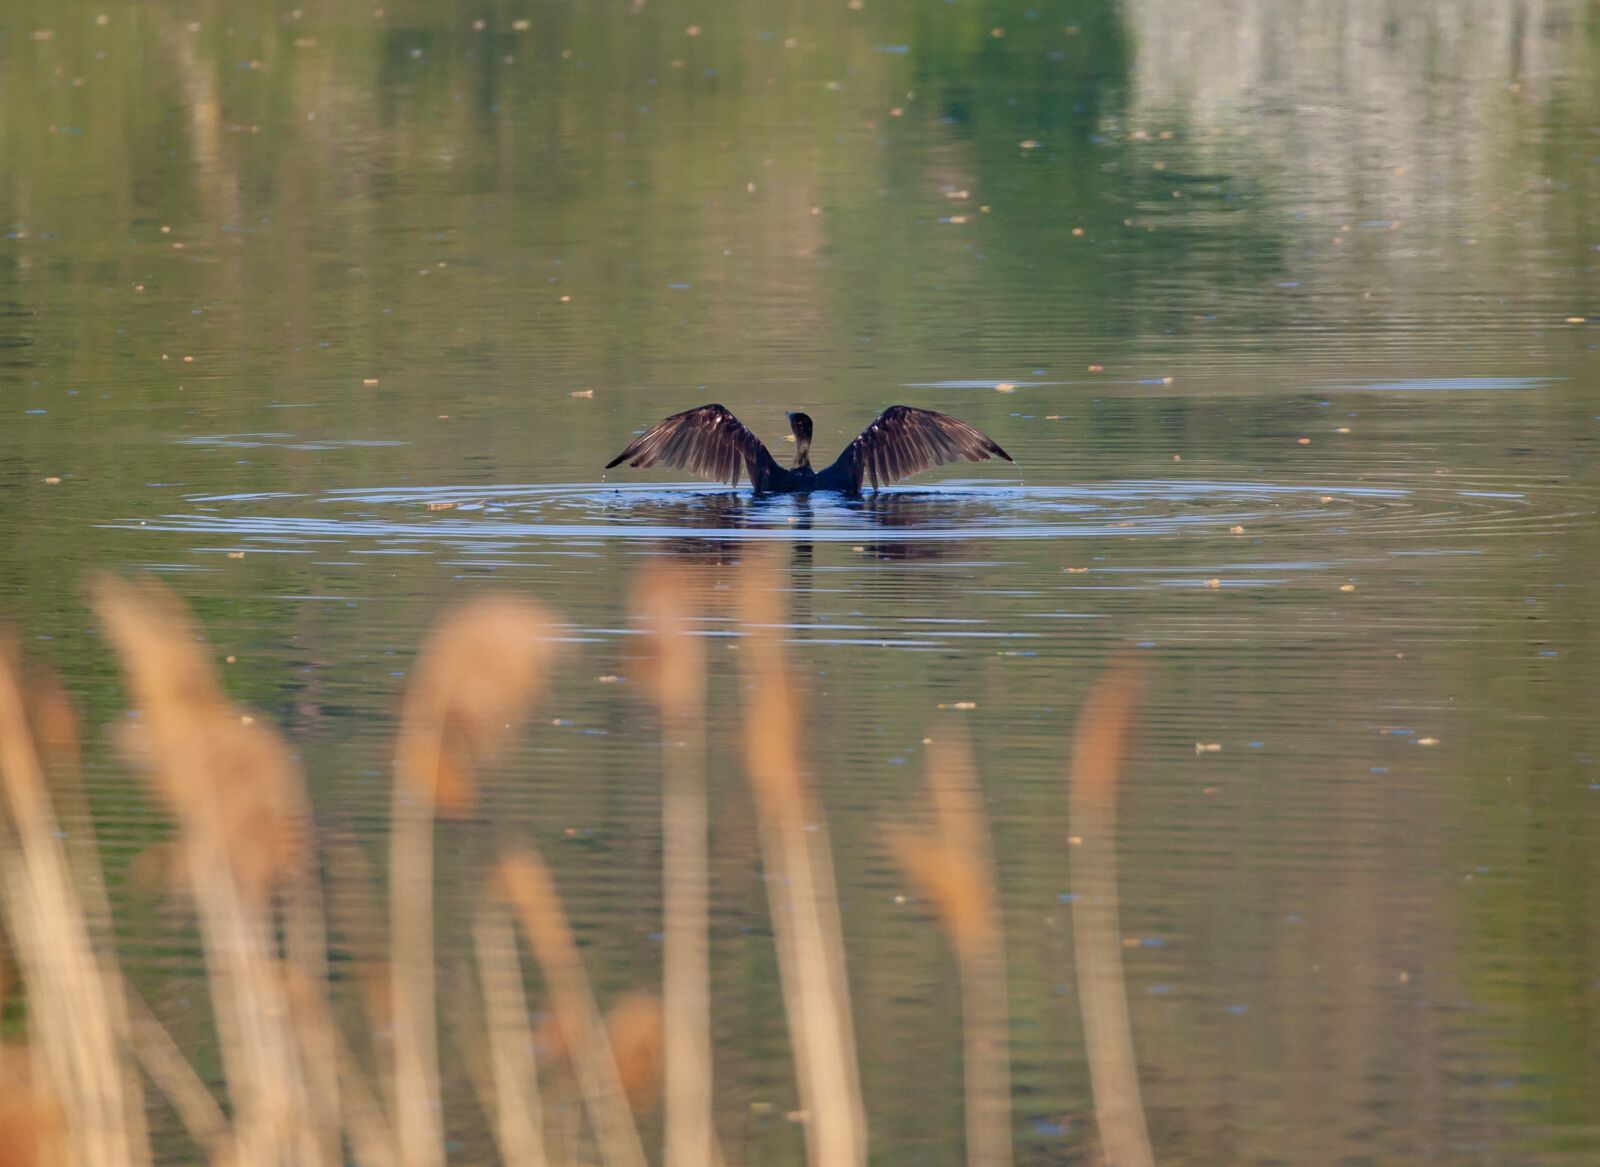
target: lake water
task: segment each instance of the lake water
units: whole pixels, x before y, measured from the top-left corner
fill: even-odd
[[[1158,1163],[1330,1165],[1595,1164],[1600,1154],[1600,23],[1584,0],[1282,3],[563,2],[87,5],[11,0],[0,23],[0,607],[86,707],[91,787],[130,972],[203,1063],[207,1027],[190,915],[132,880],[129,864],[168,828],[108,742],[125,700],[81,590],[91,568],[161,576],[197,610],[234,694],[283,725],[308,767],[320,828],[382,850],[395,708],[423,632],[448,602],[496,588],[541,596],[563,615],[572,647],[522,749],[492,776],[481,817],[442,836],[443,964],[461,961],[471,856],[489,835],[537,839],[556,868],[602,997],[658,984],[660,785],[656,722],[630,682],[629,582],[648,560],[691,559],[714,596],[753,545],[777,545],[788,575],[792,665],[811,695],[812,762],[835,846],[875,1163],[955,1163],[961,1156],[960,1015],[955,963],[883,845],[883,827],[921,802],[922,741],[943,706],[969,703],[1008,923],[1019,1163],[1091,1163],[1097,1142],[1072,969],[1064,766],[1075,712],[1108,652],[1132,642],[1150,665],[1151,690],[1126,775],[1120,828],[1122,917],[1134,1036]],[[737,622],[710,614],[713,925],[719,1123],[732,1163],[795,1163],[801,1144],[750,803],[738,760]],[[955,412],[995,437],[1017,461],[936,472],[862,501],[766,499],[602,465],[649,421],[708,400],[724,403],[784,455],[785,408],[812,412],[825,459],[895,401]],[[484,1145],[469,1102],[451,1120],[468,1162]]]

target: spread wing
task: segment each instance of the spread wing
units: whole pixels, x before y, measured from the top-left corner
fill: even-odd
[[[983,432],[957,418],[935,411],[900,405],[889,407],[851,443],[822,477],[837,480],[841,489],[858,490],[864,477],[869,477],[874,487],[912,476],[928,468],[964,459],[977,463],[996,457],[1012,462],[1010,455]]]
[[[759,488],[778,467],[763,443],[721,404],[709,404],[669,416],[652,426],[606,466],[608,470],[626,461],[631,467],[646,468],[658,464],[685,469],[702,478],[737,485],[742,468],[748,469],[752,482]]]

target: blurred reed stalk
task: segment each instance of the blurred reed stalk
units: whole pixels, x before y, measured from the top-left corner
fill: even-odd
[[[1071,834],[1069,856],[1076,969],[1094,1103],[1105,1163],[1112,1167],[1153,1167],[1154,1160],[1142,1104],[1128,1010],[1118,914],[1116,819],[1119,775],[1141,675],[1131,660],[1115,661],[1095,684],[1079,715],[1068,776]]]
[[[659,566],[648,572],[635,592],[635,608],[645,623],[653,652],[645,664],[652,694],[661,712],[663,777],[663,890],[664,932],[663,977],[665,1084],[664,1153],[665,1167],[713,1167],[722,1160],[712,1120],[712,1027],[710,999],[705,720],[705,656],[702,641],[690,630],[692,585],[682,567]]]
[[[474,926],[474,950],[479,972],[489,1050],[492,1110],[488,1110],[502,1155],[507,1164],[548,1167],[542,1105],[521,968],[511,924],[504,909],[492,907],[479,910]]]
[[[96,953],[46,789],[44,769],[30,731],[14,642],[8,637],[0,646],[0,781],[6,814],[0,821],[5,911],[28,998],[29,1061],[26,1092],[7,1081],[7,1094],[22,1101],[19,1112],[6,1118],[19,1158],[30,1152],[23,1140],[34,1142],[35,1161],[117,1167],[149,1162],[148,1148],[142,1137],[142,1100],[119,1055],[127,1034],[118,1028],[124,1016],[113,1002],[122,994],[120,976]]]
[[[753,789],[771,916],[776,937],[784,998],[806,1126],[808,1158],[811,1167],[850,1167],[866,1163],[866,1116],[861,1094],[841,928],[826,824],[808,784],[801,755],[798,698],[787,671],[781,640],[787,619],[779,574],[770,555],[751,556],[740,581],[740,606],[744,637],[740,657],[746,683],[745,738],[748,775]]]
[[[988,827],[968,740],[957,724],[949,723],[929,742],[927,778],[936,821],[932,830],[891,829],[887,839],[899,863],[934,908],[958,956],[962,996],[967,1161],[970,1167],[1002,1167],[1013,1162],[1008,1032],[1009,1015],[1003,926]]]
[[[646,1160],[614,1053],[554,882],[541,857],[531,848],[503,856],[494,877],[498,891],[514,908],[549,989],[559,1035],[571,1058],[598,1148],[607,1167],[644,1167]]]
[[[536,602],[508,597],[489,597],[466,604],[441,620],[424,647],[406,694],[396,751],[389,873],[392,947],[389,1002],[393,1017],[392,1111],[404,1167],[442,1167],[444,1152],[438,1064],[433,902],[433,826],[436,811],[449,815],[465,813],[475,801],[475,767],[498,753],[541,689],[554,648],[552,619]]]
[[[333,1099],[313,1099],[313,1076],[294,1023],[284,965],[280,961],[273,898],[296,873],[304,870],[308,827],[303,786],[287,748],[274,733],[228,703],[197,644],[198,638],[181,608],[165,590],[102,577],[92,588],[93,605],[121,658],[127,683],[141,714],[129,748],[180,824],[185,875],[195,902],[233,1118],[231,1159],[244,1167],[324,1164],[337,1135],[325,1129]]]
[[[361,891],[369,881],[353,848],[330,852],[350,932],[372,941],[354,963],[373,1035],[391,1027],[392,1045],[373,1044],[390,1088],[376,1091],[335,1023],[322,895],[304,782],[283,740],[226,699],[183,608],[162,588],[103,578],[93,586],[93,605],[118,652],[138,714],[124,743],[179,826],[177,874],[194,900],[229,1106],[221,1106],[114,964],[104,889],[82,794],[69,784],[77,754],[70,710],[58,686],[22,681],[12,641],[0,637],[0,898],[26,995],[27,1048],[0,1047],[0,1167],[140,1167],[152,1158],[137,1067],[160,1089],[208,1161],[228,1167],[334,1167],[350,1158],[369,1167],[431,1167],[444,1161],[433,933],[433,821],[472,808],[477,767],[497,753],[544,684],[554,622],[540,606],[515,599],[479,599],[442,620],[421,656],[406,698],[395,762],[389,951],[380,956]],[[554,1044],[566,1053],[604,1167],[645,1167],[631,1104],[649,1099],[664,1045],[668,1079],[665,1151],[669,1167],[717,1167],[721,1158],[712,1122],[703,652],[690,627],[690,582],[667,572],[647,578],[636,599],[654,650],[646,671],[663,719],[666,1012],[652,997],[625,997],[604,1023],[551,874],[535,850],[506,853],[494,871],[493,891],[513,908],[550,994]],[[761,556],[745,568],[740,587],[747,757],[811,1167],[862,1167],[868,1146],[830,846],[800,750],[800,703],[783,658],[785,611],[773,561]],[[1011,1161],[1005,948],[989,835],[968,746],[953,728],[929,744],[933,827],[890,833],[891,847],[937,911],[961,962],[969,1165],[1003,1167]],[[1115,839],[1117,780],[1138,677],[1125,662],[1095,686],[1081,714],[1070,770],[1075,948],[1096,1113],[1107,1162],[1119,1167],[1152,1165],[1132,1048],[1118,926]],[[505,1163],[533,1167],[588,1158],[559,1115],[547,1129],[515,935],[501,906],[487,905],[473,929],[487,1051],[476,1081]],[[55,802],[83,821],[64,842]]]

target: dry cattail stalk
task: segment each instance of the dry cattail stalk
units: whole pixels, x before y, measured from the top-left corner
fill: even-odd
[[[28,994],[32,1096],[49,1100],[60,1117],[61,1151],[70,1162],[116,1165],[148,1162],[148,1146],[133,1119],[139,1104],[120,1055],[123,1017],[110,998],[121,986],[108,984],[108,969],[93,948],[83,907],[73,882],[45,785],[43,768],[29,730],[13,641],[0,642],[0,860],[7,919]],[[30,1106],[27,1111],[40,1121],[30,1128],[34,1144],[47,1151],[52,1140],[46,1109]]]
[[[484,1006],[484,1026],[488,1039],[493,1105],[485,1107],[494,1127],[503,1162],[531,1167],[546,1167],[548,1161],[543,1126],[543,1111],[520,964],[511,925],[503,909],[480,909],[474,928],[474,945]]]
[[[558,1028],[566,1040],[596,1140],[606,1167],[644,1167],[646,1160],[613,1053],[559,897],[547,867],[534,851],[504,856],[495,875],[499,892],[514,908],[525,935],[548,984]]]
[[[222,695],[184,611],[166,590],[103,577],[93,587],[93,604],[120,655],[128,684],[142,715],[137,755],[151,782],[179,820],[190,887],[197,909],[224,1069],[233,1106],[234,1161],[246,1167],[324,1164],[327,1136],[304,1116],[315,1113],[303,1049],[293,1026],[278,948],[270,894],[302,866],[307,834],[304,790],[287,749],[275,734],[231,706]]]
[[[439,1093],[432,897],[434,812],[461,813],[474,799],[473,767],[495,755],[539,691],[553,650],[552,622],[543,607],[531,601],[506,596],[475,600],[443,619],[426,644],[407,692],[396,754],[389,878],[392,940],[390,1004],[394,1012],[392,1096],[399,1143],[407,1167],[438,1167],[443,1161],[443,1131],[436,1103]]]
[[[327,926],[316,859],[309,855],[306,862],[289,876],[282,899],[282,930],[285,945],[286,973],[293,985],[305,986],[290,999],[325,1003],[330,994]],[[322,1162],[333,1164],[342,1162],[341,1082],[332,1024],[321,1024],[321,1015],[297,1008],[293,1020],[303,1054],[309,1097],[307,1111],[302,1120],[319,1140]]]
[[[377,1096],[334,1021],[329,1003],[322,991],[326,987],[311,982],[296,970],[290,970],[288,981],[297,1029],[308,1036],[304,1042],[308,1048],[331,1050],[339,1087],[339,1117],[356,1162],[365,1167],[399,1167],[402,1157]]]
[[[929,757],[928,779],[936,820],[934,832],[892,831],[888,841],[901,865],[935,909],[959,957],[962,994],[965,1073],[967,1158],[970,1167],[1001,1167],[1012,1162],[1007,976],[1001,915],[987,824],[968,744],[958,725],[950,723],[934,737]]]
[[[1115,829],[1118,777],[1139,686],[1139,670],[1126,658],[1113,663],[1091,691],[1079,715],[1069,771],[1069,808],[1071,828],[1079,843],[1069,849],[1075,958],[1097,1123],[1106,1161],[1121,1167],[1152,1167],[1154,1162],[1141,1097],[1129,1019],[1118,915]]]
[[[352,841],[340,840],[325,847],[323,854],[329,880],[329,904],[334,927],[349,955],[353,979],[359,988],[369,1033],[376,1040],[389,1031],[394,1020],[389,998],[390,980],[386,930],[376,902],[372,872],[359,845]],[[388,1059],[379,1057],[380,1065]]]
[[[771,916],[776,936],[784,996],[803,1109],[807,1112],[807,1157],[812,1167],[849,1167],[866,1161],[867,1137],[831,855],[825,823],[807,787],[800,751],[798,701],[785,666],[779,630],[786,620],[777,571],[769,555],[750,559],[741,581],[740,604],[747,651],[739,653],[749,688],[745,716],[747,770],[755,795]]]
[[[690,630],[691,585],[684,567],[657,566],[647,574],[636,591],[636,609],[646,623],[651,653],[642,663],[662,715],[664,944],[663,971],[666,1111],[664,1121],[666,1167],[703,1167],[721,1159],[712,1122],[712,1070],[708,922],[707,812],[705,774],[705,666],[703,642]]]
[[[179,1050],[171,1037],[131,986],[125,987],[130,1023],[131,1048],[140,1066],[173,1107],[191,1138],[212,1163],[224,1162],[230,1149],[230,1134],[228,1120],[209,1091]]]

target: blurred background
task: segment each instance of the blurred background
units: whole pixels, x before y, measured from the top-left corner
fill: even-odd
[[[659,980],[659,758],[654,719],[630,682],[629,581],[647,558],[699,563],[710,610],[713,961],[719,1126],[733,1163],[797,1162],[800,1138],[751,807],[736,757],[738,625],[717,598],[752,543],[780,544],[794,614],[790,663],[810,695],[813,773],[830,816],[876,1163],[954,1163],[961,1152],[960,1010],[955,966],[882,845],[881,827],[920,791],[921,741],[943,706],[970,725],[993,827],[1010,951],[1018,1162],[1091,1162],[1091,1102],[1073,985],[1062,771],[1074,711],[1108,650],[1131,641],[1148,654],[1152,689],[1126,781],[1120,836],[1124,940],[1135,1041],[1158,1162],[1203,1164],[1593,1164],[1600,1150],[1600,73],[1600,6],[1592,1],[821,0],[459,0],[87,3],[8,0],[0,18],[0,606],[88,711],[90,789],[130,975],[210,1076],[200,955],[190,914],[139,878],[139,857],[169,829],[110,746],[125,699],[81,591],[88,570],[160,574],[196,609],[233,693],[285,727],[309,772],[319,827],[364,841],[381,875],[395,708],[423,630],[447,601],[492,588],[537,594],[564,615],[571,650],[524,749],[498,769],[479,820],[447,827],[438,871],[445,903],[475,895],[471,855],[491,829],[536,838],[550,854],[603,1000]],[[810,410],[825,459],[892,402],[952,411],[993,435],[1018,461],[938,474],[867,500],[756,501],[650,473],[599,471],[647,422],[709,400],[727,405],[782,455],[783,409]],[[450,1112],[466,1160],[486,1146],[469,1103]],[[440,919],[444,965],[465,954],[464,911]]]

